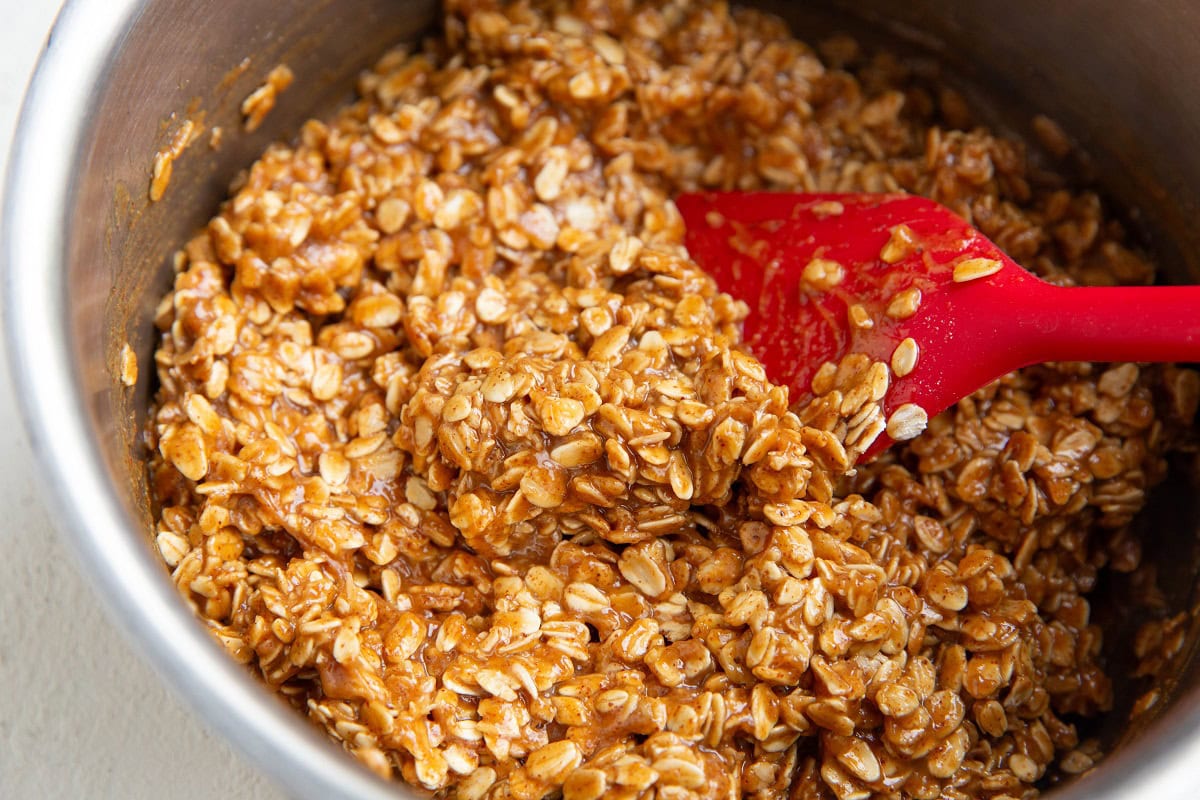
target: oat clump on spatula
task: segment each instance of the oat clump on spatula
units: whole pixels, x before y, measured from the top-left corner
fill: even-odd
[[[1092,195],[1031,185],[1021,145],[964,125],[961,100],[912,79],[894,58],[865,58],[846,40],[818,55],[771,17],[714,3],[455,2],[445,9],[444,38],[416,52],[393,51],[360,81],[361,100],[264,154],[180,260],[174,288],[159,308],[159,379],[151,434],[160,549],[181,591],[226,648],[372,769],[451,798],[546,798],[1020,798],[1059,774],[1085,771],[1101,752],[1076,734],[1076,720],[1108,709],[1112,696],[1087,598],[1101,568],[1134,569],[1139,551],[1125,528],[1164,469],[1165,433],[1195,412],[1196,376],[1174,368],[1073,365],[1017,372],[930,422],[926,433],[872,465],[849,468],[882,425],[876,403],[892,369],[853,356],[822,376],[817,399],[790,398],[738,344],[746,313],[688,259],[672,195],[695,187],[922,192],[953,206],[1029,268],[1067,280],[1147,281],[1152,268],[1124,246]]]

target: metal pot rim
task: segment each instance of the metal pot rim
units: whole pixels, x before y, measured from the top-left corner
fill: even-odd
[[[195,620],[148,547],[110,478],[98,443],[91,433],[69,334],[70,309],[66,308],[67,235],[76,179],[70,170],[85,158],[96,90],[107,77],[109,62],[151,0],[68,0],[55,24],[24,99],[8,162],[0,221],[0,304],[11,373],[27,434],[39,468],[43,499],[56,513],[55,528],[68,537],[79,564],[115,620],[138,650],[211,726],[290,793],[302,797],[348,797],[378,800],[412,792],[399,784],[382,781],[335,748],[233,661]],[[1200,697],[1187,697],[1145,736],[1104,761],[1095,773],[1053,794],[1054,800],[1085,800],[1089,798],[1192,797],[1200,749]]]

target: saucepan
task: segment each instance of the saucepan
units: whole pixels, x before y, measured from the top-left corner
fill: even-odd
[[[351,94],[355,75],[396,41],[415,40],[437,22],[435,3],[415,0],[70,0],[59,17],[26,98],[9,165],[0,239],[4,263],[3,304],[7,342],[29,436],[39,460],[45,501],[97,593],[136,647],[210,725],[297,798],[379,798],[412,795],[408,788],[383,783],[347,757],[225,655],[182,602],[154,550],[141,434],[152,381],[153,307],[171,283],[170,256],[214,211],[235,175],[273,140],[293,134],[303,119],[328,113]],[[1200,7],[1186,2],[1134,3],[1111,0],[1014,1],[1003,8],[982,2],[856,0],[838,3],[767,3],[808,38],[839,30],[921,54],[995,100],[993,124],[1024,135],[1035,112],[1050,113],[1089,157],[1076,165],[1128,211],[1127,221],[1175,282],[1200,282],[1200,48]],[[1200,667],[1192,630],[1180,669],[1161,688],[1157,709],[1128,724],[1134,690],[1118,680],[1116,708],[1096,733],[1115,751],[1096,770],[1053,794],[1053,798],[1194,798],[1200,753]],[[1196,599],[1200,505],[1187,463],[1158,491],[1137,524],[1170,608],[1191,609]],[[194,146],[174,164],[170,191],[156,204],[147,197],[154,156],[185,117],[228,132],[220,147]],[[256,132],[242,133],[239,104],[279,62],[289,64],[297,80]],[[1114,674],[1120,674],[1135,628],[1121,613],[1120,597],[1097,599],[1097,614],[1106,614]],[[121,383],[121,358],[127,343],[144,365],[133,388]]]

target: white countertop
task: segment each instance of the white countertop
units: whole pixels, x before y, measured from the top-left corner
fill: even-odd
[[[78,573],[71,554],[53,531],[49,511],[39,498],[30,452],[18,419],[5,357],[0,351],[0,432],[0,504],[5,520],[0,531],[0,797],[14,800],[120,798],[127,800],[189,799],[276,800],[283,797],[174,697],[102,614],[91,586]],[[23,91],[60,0],[0,0],[0,160],[5,159]]]

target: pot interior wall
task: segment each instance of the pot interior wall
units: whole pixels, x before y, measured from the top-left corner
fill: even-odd
[[[76,206],[66,223],[75,364],[90,401],[91,425],[105,452],[114,484],[128,488],[132,514],[151,526],[140,433],[153,383],[154,307],[171,282],[171,255],[212,215],[236,174],[272,141],[293,135],[303,119],[327,114],[351,93],[354,76],[396,41],[413,41],[436,20],[434,3],[390,0],[254,0],[197,4],[179,0],[153,0],[132,24],[102,90],[95,93],[88,150],[77,154]],[[1200,140],[1200,98],[1186,89],[1200,85],[1200,60],[1191,48],[1194,32],[1200,31],[1200,10],[1182,4],[1132,5],[1115,0],[1029,5],[1029,13],[990,14],[990,4],[856,0],[851,13],[786,2],[765,3],[790,21],[800,39],[815,40],[833,32],[852,32],[871,45],[887,41],[896,49],[933,56],[962,79],[971,97],[976,86],[1005,101],[982,117],[1022,135],[1034,113],[1049,113],[1083,144],[1103,192],[1122,200],[1130,218],[1172,281],[1200,281],[1200,229],[1192,225],[1200,199],[1200,154],[1186,144]],[[1158,491],[1139,523],[1146,534],[1146,557],[1156,563],[1171,609],[1190,608],[1195,586],[1200,507],[1186,467]],[[279,62],[289,64],[297,78],[256,133],[242,132],[240,103]],[[166,144],[185,117],[204,125],[204,133],[180,156],[163,200],[150,204],[148,190],[154,153]],[[1128,672],[1135,616],[1115,602],[1099,604],[1116,675]],[[1124,724],[1131,701],[1144,686],[1118,681],[1118,707],[1097,733],[1111,743],[1140,731]],[[138,355],[142,373],[132,393],[117,382],[119,353],[127,340]],[[1197,683],[1197,670],[1190,667],[1179,675],[1179,695]],[[214,125],[225,132],[219,149],[208,146]],[[1111,585],[1110,597],[1125,596],[1118,580]]]

